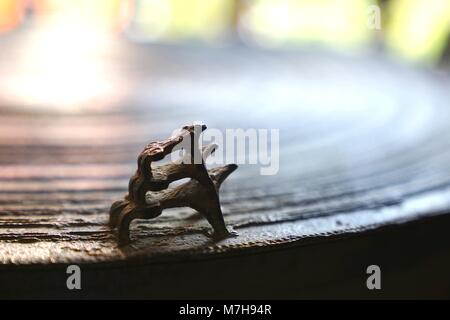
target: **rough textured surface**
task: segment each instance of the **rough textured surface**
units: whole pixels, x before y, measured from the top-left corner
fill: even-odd
[[[7,268],[19,268],[29,264],[87,263],[141,261],[149,263],[212,257],[219,255],[304,245],[336,237],[450,212],[450,153],[448,80],[440,76],[418,71],[381,59],[337,56],[317,53],[270,53],[225,49],[221,51],[193,49],[177,51],[156,47],[140,49],[134,54],[147,59],[116,58],[125,60],[140,84],[133,99],[108,111],[90,110],[88,105],[82,112],[69,115],[58,115],[37,111],[30,116],[30,111],[3,107],[0,113],[0,263]],[[187,209],[176,209],[153,220],[133,223],[132,244],[119,249],[108,225],[109,206],[126,192],[128,180],[135,169],[135,158],[143,145],[154,139],[165,138],[167,130],[200,118],[212,128],[280,128],[281,150],[279,175],[259,176],[258,166],[243,165],[224,183],[221,198],[226,223],[236,229],[240,236],[215,243],[203,234],[207,224]],[[146,63],[138,70],[132,63]]]

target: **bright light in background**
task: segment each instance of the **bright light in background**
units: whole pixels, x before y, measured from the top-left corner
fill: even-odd
[[[450,31],[450,0],[398,0],[390,3],[389,11],[391,16],[390,23],[387,29],[387,42],[389,46],[393,51],[402,56],[414,61],[433,62],[437,60],[444,51]]]
[[[242,37],[245,42],[265,47],[302,46],[318,44],[335,49],[353,50],[369,44],[376,36],[380,39],[384,36],[386,46],[401,56],[414,61],[437,62],[444,52],[450,30],[450,0],[390,0],[381,14],[383,29],[378,32],[368,28],[368,8],[378,2],[374,0],[41,0],[0,0],[0,40],[13,37],[1,37],[4,32],[15,30],[13,42],[0,42],[0,98],[3,105],[15,105],[27,108],[76,112],[86,108],[106,109],[128,94],[129,80],[117,71],[122,67],[111,56],[120,52],[120,41],[116,41],[117,34],[124,30],[133,39],[144,41],[177,42],[186,43],[186,41],[217,43],[231,34]],[[18,29],[25,15],[26,6],[32,6],[32,19]]]
[[[173,17],[172,24],[169,30],[169,37],[175,38],[180,37],[193,37],[197,35],[206,40],[221,37],[229,29],[232,20],[234,5],[234,1],[224,0],[193,0],[189,1],[183,0],[172,0],[173,9]]]
[[[164,0],[144,0],[139,2],[133,22],[131,26],[131,31],[133,38],[145,41],[152,41],[160,39],[165,33],[169,27],[172,16],[172,9],[170,1]]]
[[[56,109],[66,111],[78,111],[84,108],[102,108],[112,98],[121,94],[120,90],[124,87],[119,77],[112,72],[110,65],[102,58],[111,50],[115,50],[112,39],[115,32],[120,29],[120,24],[123,20],[120,16],[124,12],[121,6],[124,2],[117,0],[81,0],[77,1],[65,0],[41,0],[36,2],[37,16],[32,29],[22,35],[21,48],[14,60],[6,78],[0,81],[0,85],[9,95],[10,100],[26,107],[49,109]]]
[[[65,19],[67,23],[73,25],[74,23],[83,28],[91,28],[94,32],[105,31],[119,31],[127,21],[130,15],[130,10],[133,5],[134,0],[55,0],[32,0],[39,19],[58,21],[62,27]]]
[[[232,29],[233,17],[235,6],[235,0],[141,0],[136,2],[136,13],[131,26],[130,33],[133,38],[143,41],[150,41],[161,40],[170,41],[186,39],[201,39],[205,41],[214,41],[222,38]]]
[[[243,15],[240,25],[241,33],[245,35],[246,39],[264,46],[277,46],[298,43],[319,43],[335,47],[358,45],[365,43],[371,38],[371,31],[367,27],[367,8],[375,1],[367,0],[350,1],[344,0],[258,0],[253,3]]]
[[[20,0],[0,0],[0,32],[8,31],[18,26],[22,19],[23,11],[23,7],[24,1]]]

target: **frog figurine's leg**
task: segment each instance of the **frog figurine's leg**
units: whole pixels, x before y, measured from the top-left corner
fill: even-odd
[[[126,243],[130,240],[129,235],[129,228],[133,219],[151,219],[159,216],[164,209],[178,207],[190,207],[198,211],[209,223],[213,229],[212,236],[216,239],[221,239],[235,234],[227,229],[221,209],[218,192],[222,182],[238,167],[233,164],[208,170],[205,165],[205,159],[216,150],[217,145],[212,144],[200,149],[198,141],[202,131],[207,128],[203,125],[184,126],[180,132],[166,140],[158,142],[153,142],[147,145],[138,157],[138,168],[136,172],[130,179],[128,193],[124,200],[113,203],[110,210],[110,227],[118,229],[119,243]],[[165,165],[153,167],[152,162],[160,160],[175,150],[174,147],[181,147],[185,155],[176,161]],[[187,177],[191,178],[189,182],[169,189],[169,183]]]
[[[157,204],[155,204],[143,207],[141,206],[136,206],[132,203],[130,203],[122,209],[117,220],[117,226],[118,232],[119,244],[126,244],[130,242],[130,226],[131,222],[135,219],[153,219],[161,215],[162,211],[161,207]]]

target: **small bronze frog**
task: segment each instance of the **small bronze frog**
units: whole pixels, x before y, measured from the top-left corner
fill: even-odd
[[[128,193],[123,200],[114,202],[111,207],[109,223],[111,227],[117,229],[120,245],[130,242],[129,229],[131,221],[135,219],[150,219],[158,217],[164,209],[179,207],[189,207],[199,212],[209,223],[213,229],[212,237],[218,240],[223,239],[232,235],[236,235],[234,231],[229,231],[226,227],[221,209],[218,192],[223,181],[237,168],[237,164],[232,164],[207,170],[204,160],[216,150],[217,145],[213,144],[208,145],[200,150],[199,145],[199,135],[206,129],[206,125],[192,125],[184,127],[178,132],[166,140],[149,143],[140,154],[137,160],[137,172],[129,179]],[[172,163],[152,167],[152,162],[161,160],[176,150],[183,150],[185,155]],[[184,178],[191,178],[188,182],[169,189],[169,183]]]

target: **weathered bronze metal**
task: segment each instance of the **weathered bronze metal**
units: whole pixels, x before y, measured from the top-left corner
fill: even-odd
[[[182,128],[182,130],[166,140],[149,143],[140,154],[137,161],[138,169],[129,181],[128,193],[123,200],[114,202],[110,210],[110,226],[117,229],[119,243],[128,243],[130,239],[130,223],[135,219],[150,219],[158,217],[164,209],[179,207],[189,207],[199,212],[212,225],[213,231],[210,235],[215,239],[222,239],[237,233],[227,230],[221,209],[218,192],[223,181],[236,169],[238,165],[232,164],[207,170],[204,160],[216,150],[217,145],[213,144],[207,145],[200,150],[198,141],[201,133],[206,129],[206,125],[190,125]],[[162,159],[177,149],[184,151],[184,155],[179,159],[168,164],[152,167],[152,163]],[[188,182],[169,189],[169,183],[184,178],[192,178]]]

